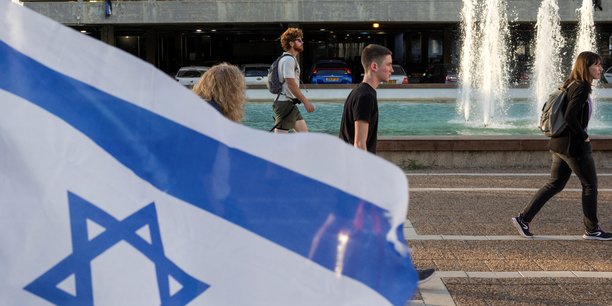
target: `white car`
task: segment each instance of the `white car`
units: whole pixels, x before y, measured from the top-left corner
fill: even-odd
[[[265,85],[269,79],[267,77],[268,71],[271,65],[269,64],[246,64],[242,66],[242,71],[245,77],[246,85],[250,85],[259,84]]]
[[[406,73],[402,66],[400,65],[393,64],[392,66],[394,71],[393,72],[388,82],[382,82],[380,83],[393,84],[408,84],[408,78]]]
[[[188,87],[186,88],[191,88],[198,82],[201,77],[210,67],[204,66],[189,66],[180,68],[176,74],[175,79],[182,85]]]
[[[603,75],[603,79],[605,79],[606,83],[612,84],[612,66],[605,71]]]

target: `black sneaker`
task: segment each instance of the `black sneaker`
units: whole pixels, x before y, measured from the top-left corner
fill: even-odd
[[[519,216],[512,218],[512,222],[515,227],[518,231],[521,236],[528,238],[532,237],[533,235],[529,230],[529,223],[524,221],[522,217],[519,214]]]
[[[604,231],[599,225],[595,230],[589,232],[589,231],[585,232],[584,236],[583,234],[583,239],[590,240],[600,240],[605,241],[612,240],[612,234]]]
[[[418,270],[417,268],[417,271],[419,279],[418,284],[422,284],[430,280],[433,276],[435,272],[435,269],[430,269]]]

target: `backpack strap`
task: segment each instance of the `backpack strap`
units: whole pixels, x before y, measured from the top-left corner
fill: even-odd
[[[278,59],[279,64],[280,62],[280,61],[283,57],[288,56],[292,57],[296,62],[296,64],[298,64],[294,56],[289,53],[283,53]],[[281,91],[277,96],[278,97],[276,99],[277,101],[281,94],[286,96],[285,92],[284,94],[281,87]],[[280,81],[281,86],[285,83],[285,78],[283,78],[282,81]],[[278,74],[279,65],[277,65],[277,72]]]
[[[558,89],[565,91],[570,87],[577,81],[573,80],[575,81],[570,82],[566,87],[562,86]]]

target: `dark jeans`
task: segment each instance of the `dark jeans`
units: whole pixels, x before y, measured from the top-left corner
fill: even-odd
[[[592,155],[592,148],[590,143],[587,143],[584,150],[580,156],[571,157],[561,154],[553,152],[550,178],[547,184],[540,189],[534,196],[529,204],[523,210],[521,215],[526,222],[530,222],[551,197],[562,191],[569,179],[573,171],[580,180],[582,187],[582,207],[584,216],[583,220],[587,231],[592,231],[598,226],[597,209],[597,178],[595,164]]]

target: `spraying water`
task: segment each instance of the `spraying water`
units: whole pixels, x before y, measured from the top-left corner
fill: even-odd
[[[480,111],[478,118],[485,127],[492,124],[497,115],[502,115],[505,109],[504,105],[507,98],[508,70],[508,56],[507,43],[509,34],[505,0],[489,0],[485,2],[473,0],[464,0],[464,6],[462,12],[463,44],[461,50],[460,79],[461,83],[461,92],[458,103],[460,112],[462,112],[466,121],[470,121],[476,112]]]
[[[535,57],[533,69],[534,80],[532,84],[535,97],[538,118],[542,107],[551,92],[559,86],[563,80],[562,69],[561,70],[562,62],[560,51],[565,43],[565,40],[561,34],[560,18],[558,13],[559,9],[557,0],[544,0],[541,4],[537,16],[535,44]]]
[[[577,58],[578,54],[584,51],[589,51],[596,52],[595,35],[594,13],[594,9],[593,5],[592,0],[583,0],[582,5],[577,11],[579,16],[578,27],[578,34],[573,56],[573,59]]]
[[[477,4],[472,0],[466,0],[461,13],[461,35],[463,38],[463,43],[461,47],[461,53],[459,72],[459,79],[461,82],[460,98],[458,112],[463,115],[465,121],[470,121],[471,103],[473,98],[471,89],[477,87],[474,81],[472,67],[472,63],[477,61],[477,58],[475,42],[478,41],[476,34],[479,32],[475,21]]]
[[[579,16],[578,25],[578,34],[574,52],[573,59],[575,60],[580,53],[584,51],[588,51],[597,52],[596,44],[595,40],[596,36],[594,20],[594,8],[592,0],[583,0],[582,5],[577,11]],[[599,103],[593,103],[593,113],[591,122],[588,124],[591,126],[602,124],[599,112]],[[597,87],[594,86],[590,97],[594,100],[598,97]],[[594,82],[598,82],[598,80],[594,80]]]

